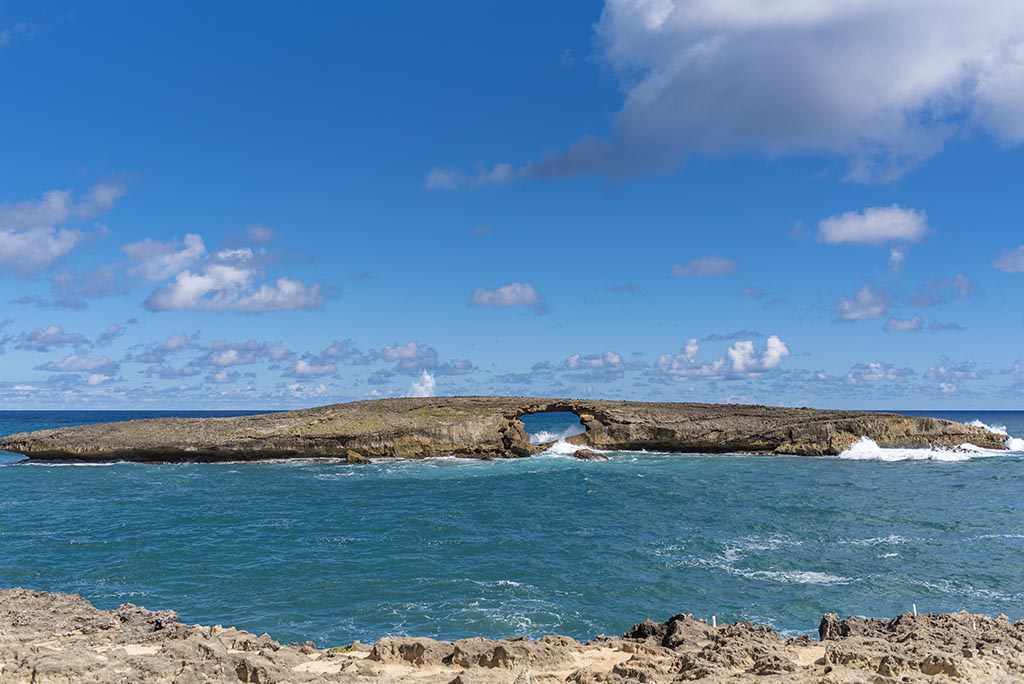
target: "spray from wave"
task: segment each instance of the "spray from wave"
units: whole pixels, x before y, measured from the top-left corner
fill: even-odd
[[[951,462],[966,461],[971,459],[1004,455],[1004,451],[989,449],[984,449],[968,443],[953,447],[915,448],[882,448],[873,440],[865,436],[835,457],[846,460],[863,460],[893,462],[900,461],[920,461],[925,460]]]
[[[982,428],[992,433],[1006,437],[1004,444],[1008,450],[1016,452],[1024,452],[1024,439],[1016,437],[1010,436],[1005,426],[989,425],[977,419],[966,423],[971,426]]]
[[[561,431],[555,432],[542,430],[530,435],[530,442],[535,445],[561,441],[578,434],[585,432],[584,427],[577,425],[572,425]]]

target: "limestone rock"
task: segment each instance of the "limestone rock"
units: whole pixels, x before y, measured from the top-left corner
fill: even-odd
[[[278,413],[227,418],[163,418],[45,430],[0,437],[0,448],[36,459],[96,461],[226,461],[304,457],[348,458],[349,451],[368,458],[421,458],[453,455],[467,457],[520,457],[538,453],[543,447],[532,445],[520,417],[539,412],[572,412],[584,418],[585,433],[568,438],[572,444],[594,450],[642,450],[687,453],[781,453],[811,456],[838,454],[866,435],[883,447],[955,447],[964,443],[1001,450],[1004,437],[981,428],[944,420],[879,413],[718,404],[626,402],[616,401],[509,397],[441,397],[373,400]]]
[[[368,464],[372,462],[370,458],[367,457],[358,451],[351,449],[345,451],[345,459],[347,463],[354,464]]]
[[[822,620],[824,641],[813,643],[807,637],[783,639],[769,628],[751,623],[723,624],[716,628],[687,615],[676,615],[663,622],[646,621],[633,627],[624,637],[599,637],[585,644],[561,635],[536,640],[467,638],[452,642],[406,637],[380,639],[368,653],[365,647],[320,650],[310,643],[286,645],[233,628],[182,625],[172,611],[153,612],[127,603],[116,611],[100,611],[78,596],[0,589],[0,682],[7,684],[67,684],[87,681],[96,684],[238,684],[396,684],[413,681],[423,684],[529,684],[533,682],[575,682],[579,684],[671,683],[696,680],[710,684],[786,683],[791,684],[874,682],[889,684],[939,684],[945,682],[1014,682],[1024,680],[1024,623],[966,613],[915,616],[907,614],[890,619],[857,619],[828,615]]]

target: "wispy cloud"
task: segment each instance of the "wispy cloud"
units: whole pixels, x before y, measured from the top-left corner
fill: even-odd
[[[842,320],[852,321],[878,318],[886,314],[888,310],[888,300],[885,292],[874,289],[867,285],[863,285],[853,298],[842,297],[837,306],[837,312]]]
[[[112,184],[94,185],[81,200],[76,201],[72,190],[53,190],[45,193],[40,199],[0,204],[0,271],[9,270],[22,277],[31,277],[49,268],[56,261],[67,254],[87,236],[81,229],[66,227],[96,218],[111,209],[124,192],[123,186]]]
[[[730,275],[736,272],[739,264],[735,260],[720,256],[702,256],[689,261],[675,264],[671,270],[674,275],[682,277],[706,277]]]
[[[996,269],[1011,273],[1017,273],[1024,272],[1024,244],[1013,249],[1002,252],[996,259],[993,264]]]

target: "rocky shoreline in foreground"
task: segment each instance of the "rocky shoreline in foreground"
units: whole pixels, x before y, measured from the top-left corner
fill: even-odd
[[[312,643],[283,645],[270,638],[230,628],[184,625],[173,611],[153,612],[127,603],[114,611],[99,610],[79,596],[13,589],[0,591],[0,681],[10,684],[214,683],[295,684],[416,681],[425,684],[525,684],[531,682],[609,684],[699,681],[712,683],[771,682],[805,683],[1018,682],[1024,679],[1024,622],[967,613],[924,615],[903,614],[888,620],[824,616],[819,626],[819,639],[781,637],[769,628],[746,622],[713,626],[687,615],[676,615],[663,622],[640,622],[622,637],[598,637],[584,644],[565,636],[547,636],[537,640],[469,638],[451,642],[422,638],[385,638],[370,647],[357,643],[341,648],[317,649]]]
[[[577,415],[585,432],[567,440],[588,449],[690,453],[740,453],[815,456],[839,454],[865,436],[884,448],[956,447],[966,442],[982,448],[1003,449],[1005,437],[979,427],[934,418],[882,413],[721,404],[665,403],[519,397],[437,397],[362,401],[286,412],[225,418],[164,418],[89,425],[16,434],[0,438],[0,449],[38,460],[181,462],[258,460],[319,457],[342,458],[356,463],[375,458],[423,458],[443,456],[510,458],[530,456],[547,448],[532,443],[522,420],[523,415],[547,412],[568,412]]]

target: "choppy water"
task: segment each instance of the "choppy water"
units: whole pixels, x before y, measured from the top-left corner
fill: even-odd
[[[187,622],[232,624],[288,641],[312,639],[324,646],[400,633],[443,637],[621,633],[637,620],[686,611],[723,620],[755,619],[785,630],[811,630],[823,612],[889,616],[917,604],[920,611],[970,610],[1021,618],[1024,601],[1024,460],[1021,453],[956,454],[957,461],[908,455],[902,460],[613,453],[610,462],[583,462],[558,454],[519,460],[486,462],[450,459],[356,465],[304,462],[245,464],[64,466],[0,466],[0,585],[80,593],[103,608],[129,601],[154,609],[175,608]],[[60,425],[140,417],[142,413],[0,412],[0,434]],[[1006,427],[1011,435],[1024,436],[1024,412],[931,414]],[[568,425],[535,425],[556,434]]]

